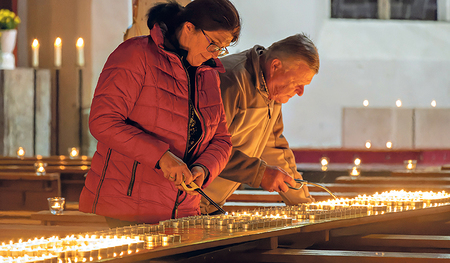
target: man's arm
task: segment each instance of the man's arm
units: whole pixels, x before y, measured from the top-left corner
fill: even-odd
[[[282,133],[284,128],[282,118],[282,114],[280,113],[277,119],[271,134],[261,157],[267,164],[279,167],[285,171],[292,177],[296,179],[302,179],[301,174],[297,170],[295,158],[293,153],[289,146],[288,142]],[[290,190],[286,192],[279,192],[284,201],[288,205],[294,205],[305,202],[310,202],[314,200],[310,196],[307,186],[306,185],[300,190]]]

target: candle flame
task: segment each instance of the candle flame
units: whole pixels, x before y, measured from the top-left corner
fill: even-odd
[[[84,42],[83,38],[80,37],[80,39],[79,37],[76,43],[76,46],[79,47],[83,47],[84,46]]]
[[[36,39],[34,39],[32,43],[32,47],[35,48],[39,47],[39,41]]]
[[[55,41],[54,46],[58,46],[56,47],[62,46],[62,41],[60,37],[57,37]]]

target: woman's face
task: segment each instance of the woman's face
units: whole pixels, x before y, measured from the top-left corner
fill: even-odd
[[[192,66],[200,66],[204,62],[212,58],[217,58],[219,54],[219,51],[213,52],[209,52],[207,49],[210,44],[214,44],[220,48],[223,48],[229,46],[233,38],[231,32],[223,30],[211,31],[196,29],[194,25],[190,22],[186,22],[183,27],[180,34],[179,39],[180,47],[188,51],[187,60]]]

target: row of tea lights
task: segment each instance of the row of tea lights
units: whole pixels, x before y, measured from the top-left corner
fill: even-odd
[[[398,108],[402,107],[402,102],[399,98],[395,103]],[[363,101],[363,105],[364,107],[368,107],[369,106],[369,102],[367,99]],[[430,103],[433,108],[437,106],[437,104],[436,100],[432,100],[431,103]]]
[[[36,175],[45,175],[46,171],[47,163],[40,161],[43,157],[39,155],[37,156],[36,157],[37,161],[34,165]],[[70,159],[78,158],[79,156],[80,151],[79,147],[70,147],[68,150],[68,154]],[[18,158],[23,159],[25,156],[26,151],[23,147],[19,147],[16,153]],[[87,156],[82,156],[82,160],[87,160]],[[64,156],[60,156],[60,159],[62,160],[66,157]],[[85,169],[88,169],[87,165]]]
[[[77,158],[79,156],[80,152],[80,151],[79,147],[69,147],[68,150],[68,154],[69,158]],[[26,150],[22,147],[18,147],[17,152],[16,150],[17,157],[21,159],[25,157]]]
[[[144,249],[148,250],[163,246],[173,245],[181,242],[181,233],[187,228],[202,228],[206,231],[216,230],[229,232],[254,230],[266,228],[281,227],[320,220],[330,220],[345,217],[345,218],[371,215],[375,215],[412,209],[417,209],[447,204],[450,200],[450,195],[445,192],[421,192],[391,191],[369,196],[360,195],[352,199],[344,198],[298,205],[281,207],[259,208],[252,211],[240,211],[222,215],[206,216],[194,216],[177,219],[165,220],[156,225],[142,224],[117,228],[62,238],[55,237],[30,240],[23,242],[4,244],[0,245],[0,263],[61,263],[95,261],[107,258],[120,257],[138,252]],[[166,234],[167,229],[172,234]]]
[[[350,176],[355,176],[355,177],[360,175],[360,171],[361,159],[359,158],[355,158],[353,164],[354,162],[354,165],[350,171],[350,173],[349,171]],[[415,169],[417,164],[417,160],[405,160],[404,162],[405,168],[409,171],[411,171]],[[330,160],[328,157],[322,157],[320,160],[321,167],[322,171],[327,171]]]

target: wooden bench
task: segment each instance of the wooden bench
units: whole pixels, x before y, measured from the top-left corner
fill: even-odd
[[[44,209],[48,209],[48,203],[47,198],[57,196],[61,196],[60,177],[60,173],[47,173],[44,175],[36,175],[35,173],[19,172],[8,172],[2,171],[0,174],[0,210],[23,210],[36,211]]]
[[[60,174],[60,180],[61,196],[66,198],[66,201],[78,201],[81,191],[84,186],[85,176],[88,171],[90,167],[85,165],[77,166],[64,166],[49,166],[45,167],[46,173],[56,173]],[[34,164],[32,165],[0,165],[0,171],[11,173],[24,173],[33,174],[35,171]]]

